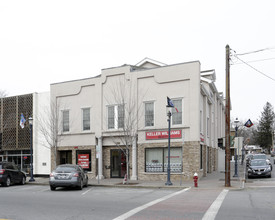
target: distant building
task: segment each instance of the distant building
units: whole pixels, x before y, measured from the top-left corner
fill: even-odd
[[[248,152],[251,153],[261,153],[263,149],[259,146],[257,145],[246,145],[245,147]]]
[[[49,101],[50,95],[48,91],[47,93],[35,93],[1,98],[0,105],[0,161],[11,161],[18,165],[23,171],[29,172],[30,164],[30,133],[28,121],[29,117],[33,117],[33,155],[34,175],[48,175],[50,171],[50,151],[43,137],[39,131],[41,124],[38,123],[38,112],[42,112],[49,107]],[[23,115],[24,119],[20,125],[21,115]],[[48,117],[45,113],[43,117]]]
[[[225,118],[224,98],[218,91],[215,85],[216,75],[214,70],[201,71],[200,61],[168,65],[147,58],[135,65],[125,65],[111,68],[103,69],[100,75],[96,77],[65,82],[51,84],[51,98],[59,109],[61,126],[59,132],[60,139],[56,153],[56,160],[57,164],[69,163],[80,164],[88,171],[90,178],[122,178],[126,172],[126,155],[129,155],[130,179],[157,180],[167,180],[167,146],[168,128],[166,111],[167,97],[170,97],[175,107],[172,114],[171,123],[171,181],[182,178],[191,179],[194,173],[198,173],[200,177],[218,169],[218,152],[223,150],[218,145],[224,136]],[[52,151],[52,168],[54,165],[54,151]]]

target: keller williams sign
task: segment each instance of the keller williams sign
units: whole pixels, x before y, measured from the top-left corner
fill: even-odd
[[[154,131],[150,132],[146,132],[146,140],[150,140],[163,139],[167,139],[168,137],[168,131]],[[180,130],[171,130],[170,133],[170,138],[182,138],[182,131]]]

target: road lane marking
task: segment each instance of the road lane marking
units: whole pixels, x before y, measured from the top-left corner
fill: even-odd
[[[191,188],[190,187],[185,189],[184,189],[180,191],[170,194],[159,199],[153,201],[141,206],[131,210],[128,212],[112,220],[122,220],[126,219],[143,210],[158,203],[168,199],[172,197],[187,191]]]
[[[94,188],[90,188],[90,189],[85,191],[85,192],[82,193],[82,195],[84,195],[93,189]]]
[[[214,220],[220,208],[222,203],[226,196],[229,190],[225,189],[219,194],[219,195],[209,208],[203,217],[202,220]]]

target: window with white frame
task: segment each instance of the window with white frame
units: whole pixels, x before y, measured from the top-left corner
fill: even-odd
[[[62,111],[62,118],[63,132],[69,132],[69,110],[66,110]]]
[[[172,111],[172,124],[175,125],[179,125],[183,123],[182,120],[182,99],[173,99],[172,101],[174,105],[174,107]]]
[[[82,111],[82,127],[83,131],[87,131],[90,130],[90,108],[83,108]]]
[[[124,126],[124,117],[125,119],[124,112],[124,105],[112,105],[107,107],[108,111],[108,129],[116,129],[123,128]]]
[[[118,115],[117,113],[118,117],[118,128],[123,128],[124,126],[124,117],[125,119],[124,112],[124,105],[118,105],[117,107]]]
[[[145,127],[154,126],[154,102],[146,102],[145,105]]]

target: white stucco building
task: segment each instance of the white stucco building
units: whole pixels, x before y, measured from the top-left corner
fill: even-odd
[[[168,128],[166,108],[168,96],[176,107],[173,110],[171,120],[171,148],[170,152],[171,176],[172,180],[181,178],[190,179],[196,171],[200,177],[217,170],[218,164],[218,141],[224,137],[224,123],[225,119],[223,97],[217,90],[215,83],[216,76],[214,70],[208,71],[201,71],[200,61],[168,65],[147,58],[135,65],[126,65],[105,69],[96,77],[65,82],[51,84],[51,97],[60,112],[60,118],[59,141],[57,149],[57,164],[64,163],[79,163],[89,172],[90,178],[96,177],[103,178],[122,178],[126,172],[127,156],[129,156],[129,171],[131,179],[144,179],[165,180],[167,175],[167,144]],[[52,151],[52,167],[54,163]]]

